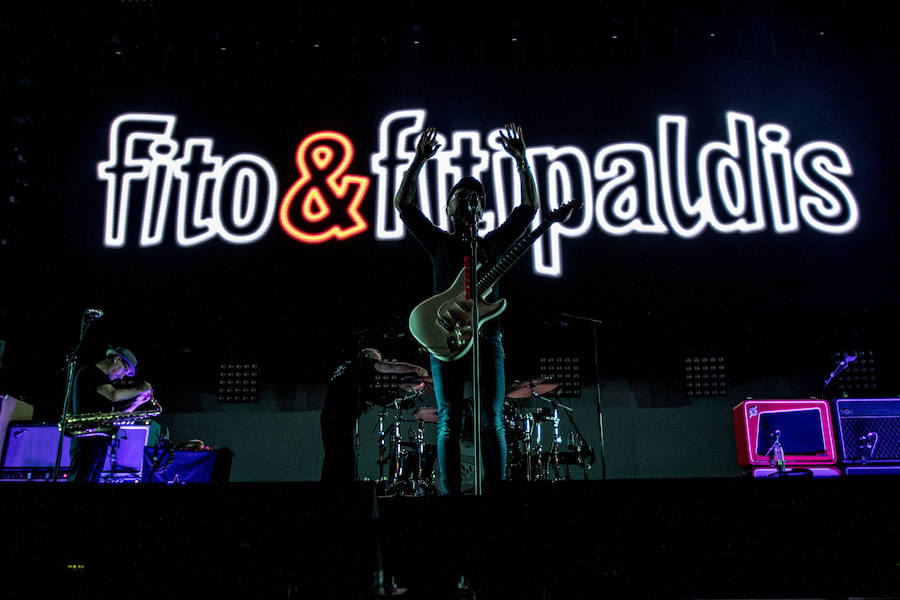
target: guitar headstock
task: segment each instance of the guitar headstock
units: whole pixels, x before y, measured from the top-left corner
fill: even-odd
[[[546,220],[552,223],[560,223],[566,221],[576,209],[580,209],[583,204],[582,199],[573,199],[567,203],[560,206],[556,209],[552,211],[547,215]]]

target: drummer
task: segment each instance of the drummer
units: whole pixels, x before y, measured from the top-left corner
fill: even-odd
[[[344,361],[333,372],[320,417],[324,456],[321,477],[322,482],[350,482],[357,478],[354,441],[354,428],[356,421],[368,407],[365,396],[361,391],[364,380],[374,373],[414,374],[420,377],[428,377],[428,370],[413,364],[391,360],[385,360],[380,351],[374,348],[363,348],[353,360]]]

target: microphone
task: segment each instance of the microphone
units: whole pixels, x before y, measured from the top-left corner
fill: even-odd
[[[849,352],[845,353],[843,358],[838,365],[838,369],[842,370],[848,368],[849,364],[857,359],[857,354],[854,350]]]
[[[103,310],[97,309],[89,308],[84,311],[84,315],[93,319],[97,319],[101,318],[104,314]]]
[[[466,219],[469,224],[476,224],[480,221],[482,213],[481,202],[480,204],[478,194],[471,192],[467,194],[467,195],[465,208]]]

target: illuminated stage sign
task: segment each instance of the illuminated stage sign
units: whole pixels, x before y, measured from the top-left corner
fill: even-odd
[[[724,141],[705,141],[693,159],[688,154],[688,117],[681,115],[658,115],[656,147],[634,141],[605,145],[591,157],[578,145],[529,147],[528,155],[545,204],[552,210],[574,196],[588,199],[579,221],[554,227],[546,234],[546,244],[533,246],[533,268],[538,275],[559,276],[562,272],[561,239],[587,236],[593,227],[608,235],[650,234],[694,238],[709,230],[722,234],[772,231],[777,234],[797,232],[804,226],[825,235],[845,235],[858,227],[859,206],[847,182],[854,172],[844,148],[830,141],[811,141],[792,149],[790,129],[782,124],[758,124],[752,114],[726,112]],[[174,136],[176,115],[129,112],[115,118],[110,127],[107,159],[97,164],[98,179],[106,184],[104,246],[122,248],[128,240],[130,205],[139,202],[141,215],[138,245],[145,248],[163,243],[171,210],[175,212],[174,238],[179,247],[192,247],[216,238],[231,244],[253,244],[269,232],[277,214],[282,231],[297,241],[315,244],[346,239],[370,229],[361,211],[372,176],[375,180],[374,238],[383,242],[405,238],[405,230],[392,205],[394,194],[415,152],[415,144],[427,122],[424,108],[389,112],[378,124],[378,148],[370,157],[370,175],[349,173],[355,151],[352,140],[342,132],[319,131],[301,140],[296,152],[297,173],[285,195],[278,200],[279,181],[272,163],[257,154],[243,152],[227,158],[214,154],[214,139],[196,136],[179,142]],[[498,128],[485,134],[468,129],[437,136],[441,148],[419,179],[419,200],[422,211],[444,228],[448,226],[444,207],[448,190],[459,177],[471,176],[484,180],[494,205],[483,213],[487,232],[503,221],[521,200],[514,161],[501,147]],[[690,191],[691,167],[698,191]]]

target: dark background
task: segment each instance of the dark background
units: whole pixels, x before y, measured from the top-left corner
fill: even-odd
[[[237,8],[211,2],[87,2],[72,6],[5,6],[2,19],[4,96],[6,106],[0,297],[0,339],[5,339],[0,388],[35,405],[37,418],[55,418],[60,408],[67,351],[77,342],[82,310],[96,306],[107,313],[89,331],[83,358],[112,343],[130,346],[140,357],[141,375],[152,381],[170,412],[197,410],[197,403],[179,390],[215,392],[219,363],[237,360],[259,363],[262,385],[325,381],[335,362],[362,345],[377,345],[394,357],[426,364],[405,330],[408,310],[430,293],[429,265],[414,240],[374,241],[374,176],[362,211],[371,229],[340,244],[302,245],[284,235],[276,221],[260,242],[236,247],[214,240],[192,248],[177,248],[170,233],[162,246],[138,249],[133,225],[125,249],[102,248],[104,184],[96,179],[96,163],[105,159],[109,124],[120,113],[147,111],[178,115],[175,138],[214,137],[216,154],[259,153],[276,167],[280,199],[296,175],[293,150],[308,133],[331,128],[351,136],[358,152],[350,172],[369,174],[368,159],[377,146],[377,124],[388,111],[427,108],[428,122],[446,133],[458,129],[490,130],[512,120],[522,125],[529,146],[578,144],[590,157],[609,144],[634,140],[655,147],[657,114],[688,115],[688,155],[691,174],[701,144],[725,139],[725,112],[734,109],[789,128],[792,150],[815,139],[831,141],[846,149],[855,173],[847,181],[860,206],[860,226],[848,236],[830,236],[803,225],[797,233],[718,234],[708,229],[694,240],[652,235],[607,236],[594,226],[584,239],[563,239],[563,278],[533,275],[528,254],[503,281],[503,294],[511,303],[504,319],[510,379],[534,376],[540,355],[577,354],[590,374],[596,348],[601,377],[678,378],[686,355],[727,356],[731,386],[766,372],[787,379],[800,372],[816,375],[795,387],[800,396],[816,394],[838,351],[874,351],[879,375],[865,394],[896,394],[897,214],[891,177],[897,158],[895,25],[871,3],[746,2],[599,2],[589,14],[553,2],[517,2],[514,14],[500,4],[464,2],[436,9],[409,2],[348,6],[272,3]],[[688,402],[680,388],[659,393],[660,406]]]

